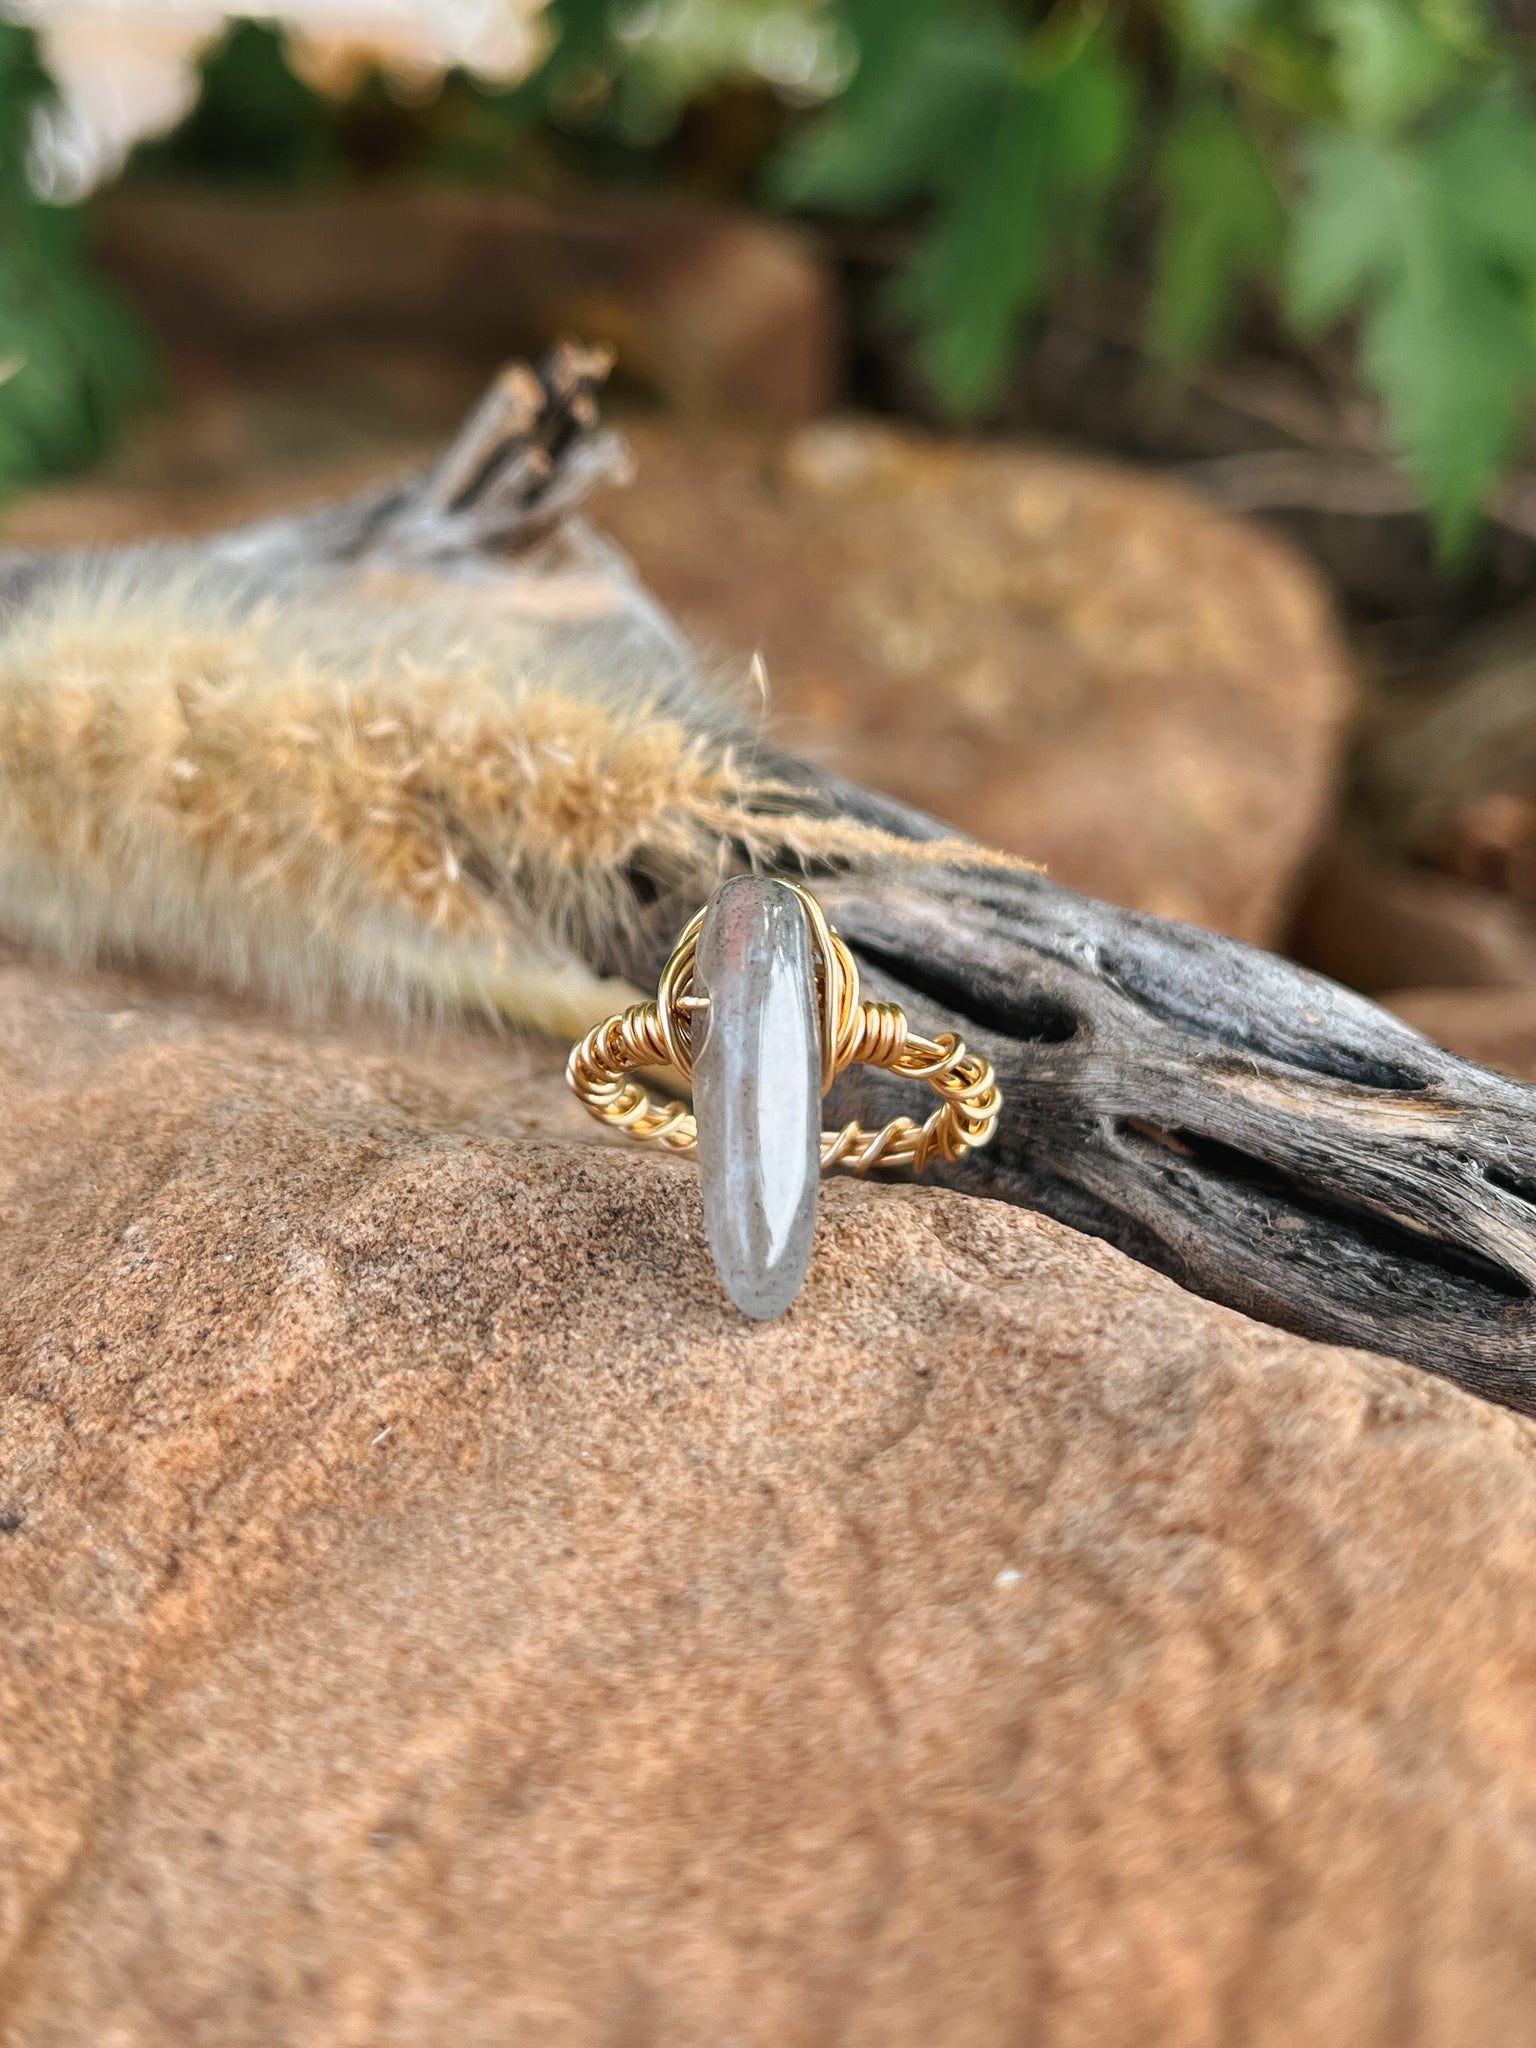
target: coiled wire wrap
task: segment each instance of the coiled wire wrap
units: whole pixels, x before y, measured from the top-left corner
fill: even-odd
[[[820,1021],[823,1095],[846,1066],[865,1063],[924,1082],[943,1098],[939,1107],[921,1124],[903,1115],[872,1131],[855,1122],[821,1133],[821,1165],[862,1174],[881,1168],[909,1167],[919,1173],[934,1158],[955,1161],[993,1137],[1002,1101],[990,1062],[948,1031],[932,1041],[913,1034],[899,1005],[862,1001],[857,964],[810,893],[793,884],[810,918]],[[702,909],[687,925],[660,976],[657,999],[630,1008],[593,1029],[571,1050],[566,1082],[592,1115],[636,1140],[687,1155],[695,1150],[698,1130],[693,1114],[680,1103],[654,1100],[632,1075],[637,1068],[671,1066],[687,1080],[692,1074],[693,973],[698,938],[705,914]]]

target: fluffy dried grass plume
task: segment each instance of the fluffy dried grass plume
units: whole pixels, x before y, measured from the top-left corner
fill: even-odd
[[[585,966],[636,912],[634,875],[702,897],[727,868],[750,860],[933,856],[866,827],[797,815],[791,790],[746,771],[722,715],[671,684],[591,673],[574,647],[497,603],[494,588],[393,575],[340,600],[321,583],[261,595],[229,569],[151,552],[70,572],[24,607],[0,635],[0,930],[77,962],[125,960],[246,990],[303,1013],[352,1002],[410,1015],[469,1004],[530,1027],[574,1036],[629,995]]]

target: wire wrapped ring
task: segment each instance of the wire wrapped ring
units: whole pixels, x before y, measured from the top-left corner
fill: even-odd
[[[872,1131],[855,1122],[820,1133],[821,1166],[864,1174],[876,1169],[907,1167],[918,1173],[934,1158],[956,1161],[993,1138],[1002,1101],[991,1064],[950,1031],[931,1041],[913,1033],[900,1006],[861,1000],[858,965],[810,892],[791,884],[810,918],[819,1010],[823,1096],[844,1068],[864,1063],[923,1082],[942,1098],[939,1107],[921,1124],[903,1115]],[[691,1080],[693,1019],[703,1000],[694,995],[694,961],[704,909],[689,920],[661,974],[656,999],[635,1005],[594,1028],[572,1050],[565,1073],[570,1088],[593,1116],[635,1140],[689,1156],[696,1150],[697,1126],[692,1113],[680,1103],[654,1100],[632,1075],[637,1068],[669,1066]]]

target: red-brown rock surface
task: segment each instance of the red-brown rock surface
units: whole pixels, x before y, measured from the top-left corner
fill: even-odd
[[[1522,903],[1486,887],[1378,853],[1361,841],[1345,837],[1327,844],[1312,864],[1287,941],[1287,951],[1304,964],[1373,996],[1412,986],[1486,989],[1536,986],[1536,928]]]
[[[820,414],[832,399],[838,370],[839,314],[832,276],[810,238],[786,223],[669,197],[569,195],[550,203],[519,193],[405,187],[393,180],[349,190],[283,195],[142,188],[112,195],[100,211],[101,252],[175,348],[197,357],[213,352],[249,367],[281,361],[293,376],[311,375],[318,357],[337,364],[384,346],[422,351],[486,377],[505,353],[539,353],[554,336],[573,330],[615,344],[625,374],[681,409],[786,421]]]
[[[1038,2044],[1392,2048],[1525,2043],[1536,2006],[1536,1428],[1401,1366],[1259,1329],[1050,1222],[940,1191],[834,1184],[807,1293],[782,1325],[750,1327],[727,1310],[707,1266],[690,1169],[593,1142],[543,1056],[458,1037],[409,1053],[348,1033],[306,1037],[211,1005],[10,962],[0,970],[0,1675],[0,2036],[9,2048],[696,2044],[993,2048]]]
[[[751,649],[763,651],[784,738],[860,780],[908,799],[987,841],[1042,861],[1060,881],[1121,903],[1206,924],[1263,944],[1279,935],[1294,878],[1328,805],[1349,693],[1347,663],[1318,579],[1275,539],[1164,481],[1079,456],[1020,445],[934,440],[865,422],[826,421],[777,440],[669,424],[637,427],[638,484],[604,498],[597,513],[633,555],[645,579],[701,644],[739,674]]]

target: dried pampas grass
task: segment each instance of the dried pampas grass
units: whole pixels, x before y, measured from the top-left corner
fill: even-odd
[[[411,1016],[468,1004],[534,1029],[575,1036],[630,993],[590,970],[637,911],[639,886],[705,894],[724,870],[749,861],[931,859],[936,852],[855,823],[800,815],[789,787],[750,772],[735,722],[677,679],[595,673],[572,643],[498,604],[494,587],[402,575],[290,581],[276,593],[244,581],[236,568],[170,550],[73,565],[20,607],[0,634],[0,932],[76,961],[127,960],[249,991],[302,1013],[354,1002]]]

